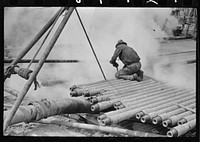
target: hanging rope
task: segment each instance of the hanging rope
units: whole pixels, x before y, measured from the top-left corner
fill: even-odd
[[[75,9],[76,13],[80,22],[86,36],[92,50],[96,60],[100,69],[105,80],[107,80],[101,66],[96,54],[90,40],[85,28],[79,14],[76,8]]]

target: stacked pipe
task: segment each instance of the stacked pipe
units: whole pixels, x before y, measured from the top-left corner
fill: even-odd
[[[99,124],[104,126],[107,125],[112,125],[129,119],[135,117],[144,123],[162,124],[164,126],[162,127],[173,128],[168,132],[168,136],[178,136],[182,135],[191,129],[192,129],[197,125],[193,122],[196,121],[195,116],[195,112],[196,106],[195,104],[196,100],[195,95],[195,91],[191,90],[186,90],[174,88],[166,85],[160,82],[158,82],[152,79],[147,78],[143,81],[139,82],[120,80],[112,80],[111,82],[112,86],[111,87],[112,89],[102,93],[101,95],[92,96],[90,99],[91,105],[92,103],[91,110],[94,112],[100,112],[112,107],[113,107],[117,110],[113,111],[105,112],[97,117]],[[75,90],[84,89],[102,89],[107,88],[108,90],[107,82],[101,82],[98,84],[91,84],[84,86],[76,86]],[[176,126],[178,125],[184,125],[182,126]]]
[[[144,90],[148,90],[152,88],[158,88],[156,89],[161,90],[164,85],[163,85],[159,83],[154,83],[152,81],[148,81],[144,82],[141,86],[141,84],[137,84],[133,86],[132,85],[124,86],[116,87],[117,89],[118,90],[114,92],[112,91],[107,92],[103,94],[104,95],[96,98],[91,99],[91,103],[95,103],[100,102],[110,99],[115,99],[116,97],[119,98],[121,97],[122,98],[126,96],[129,96],[133,94],[133,92],[138,93],[136,92],[141,92],[141,90],[144,91]]]
[[[123,103],[127,105],[128,106],[133,105],[135,103],[139,103],[138,101],[142,102],[146,100],[153,99],[161,96],[160,93],[163,93],[162,96],[166,95],[166,94],[171,92],[175,93],[177,90],[172,89],[165,87],[163,88],[167,88],[166,90],[162,88],[164,86],[159,86],[157,87],[161,89],[159,91],[159,89],[157,90],[153,87],[148,89],[152,90],[151,91],[151,93],[147,92],[150,94],[145,94],[145,89],[141,91],[140,92],[140,93],[133,94],[133,91],[132,93],[131,91],[129,96],[123,96],[123,93],[121,97],[117,96],[117,98],[113,99],[110,101],[99,103],[92,106],[92,107],[97,109],[102,110],[101,106],[109,103],[112,104],[116,105],[122,103],[118,101],[123,99]],[[179,94],[185,92],[178,91]],[[142,98],[147,97],[144,99]],[[132,102],[129,102],[130,101]]]
[[[174,96],[174,94],[172,94],[170,95],[161,97],[153,100],[149,100],[145,102],[143,102],[143,99],[139,101],[135,101],[135,104],[133,104],[126,108],[112,112],[105,113],[104,115],[108,116],[99,122],[103,125],[108,125],[120,122],[131,118],[135,116],[136,114],[144,109],[150,108],[157,107],[163,104],[174,102],[178,102],[181,98],[185,97],[185,99],[191,99],[196,97],[194,96],[191,95],[191,93],[189,97],[188,94],[179,94],[178,96]],[[145,100],[147,100],[146,98]]]
[[[114,106],[117,110],[121,105],[125,104],[126,107],[131,105],[132,104],[136,102],[139,103],[139,101],[142,102],[146,100],[153,99],[157,97],[158,97],[159,93],[162,92],[166,91],[166,90],[170,91],[166,87],[162,85],[157,85],[159,86],[150,87],[152,88],[148,87],[147,89],[144,89],[138,93],[133,94],[134,92],[132,91],[128,92],[124,97],[124,94],[118,95],[117,98],[113,99],[109,101],[99,103],[92,106],[93,109],[91,110],[96,111],[100,111],[104,109],[106,109],[105,106],[105,104],[115,105]],[[145,93],[148,89],[149,94],[145,94]],[[155,90],[157,92],[155,93]],[[145,98],[145,99],[142,98],[146,97]],[[120,102],[124,101],[123,102],[123,103]],[[157,94],[158,95],[154,95],[156,94]],[[166,89],[163,89],[164,88]],[[102,107],[103,106],[105,107]]]
[[[118,87],[117,92],[116,91],[112,91],[104,92],[102,96],[99,98],[103,98],[102,101],[106,100],[110,100],[110,98],[115,98],[117,94],[117,99],[113,99],[112,102],[119,103],[118,100],[125,97],[126,98],[131,98],[133,97],[132,92],[135,91],[140,91],[140,95],[141,94],[146,90],[150,90],[149,89],[153,92],[154,92],[156,88],[156,91],[162,90],[166,88],[170,88],[164,85],[151,80],[147,80],[142,83],[143,85],[142,87],[141,84],[137,85],[139,84],[133,85],[135,86],[130,85],[130,83],[126,81],[125,84],[120,83],[121,86]],[[91,109],[94,111],[98,111],[106,109],[113,106],[113,103],[109,102],[104,102],[101,104],[93,105]],[[73,91],[71,93],[72,95],[77,94],[81,95],[86,90],[78,88],[80,89],[73,89]],[[95,99],[97,100],[96,102],[98,102],[100,100],[95,97],[94,96],[91,100],[92,105],[93,104],[95,103]],[[136,97],[139,94],[135,94]],[[143,89],[142,92],[139,90]],[[155,89],[154,90],[152,90],[154,87]],[[127,94],[126,95],[126,96],[123,95]],[[100,107],[98,106],[100,105]],[[124,89],[125,88],[127,89]]]
[[[113,80],[100,81],[93,83],[82,85],[74,85],[70,87],[71,92],[72,91],[78,89],[99,89],[114,90],[112,91],[116,90],[112,87],[117,87],[115,88],[122,87],[123,85],[126,86],[130,86],[134,87],[133,86],[138,84],[138,83],[131,81],[130,81],[119,79],[115,80],[117,79],[111,79]],[[150,81],[150,80],[146,78],[142,83],[147,82],[145,81]]]
[[[195,128],[196,126],[196,119],[194,119],[182,125],[179,125],[173,128],[169,131],[167,132],[167,136],[170,137],[177,137],[182,135]]]
[[[136,114],[136,118],[142,120],[140,121],[144,123],[147,122],[151,122],[153,118],[163,113],[169,112],[175,110],[179,108],[179,107],[175,105],[171,105],[169,102],[169,104],[165,104],[161,105],[160,106],[156,108],[152,108],[146,109]],[[190,104],[195,102],[195,99],[187,100],[187,98],[183,98],[179,100],[180,103],[184,105],[190,105]]]
[[[103,97],[102,101],[107,100],[109,99],[106,99],[110,96],[112,96],[112,98],[116,95],[120,93],[124,93],[128,90],[133,89],[137,90],[140,89],[136,87],[139,85],[134,82],[135,83],[133,83],[129,81],[128,82],[123,80],[115,80],[115,82],[113,82],[111,81],[113,80],[109,81],[109,83],[113,83],[111,85],[115,86],[117,89],[117,90],[112,88],[112,90],[109,88],[105,88],[106,86],[108,87],[108,82],[102,82],[101,81],[99,85],[95,84],[86,86],[75,86],[75,85],[70,87],[71,92],[71,96],[78,96],[82,95],[84,91],[88,90],[92,91],[90,90],[103,90],[105,89],[109,91],[104,91],[102,92],[105,97]],[[91,98],[94,98],[90,101],[96,103],[98,102],[98,98],[94,97]],[[143,84],[149,84],[153,82],[148,80],[146,81],[148,82],[144,81]],[[126,90],[124,89],[125,87],[126,89]],[[139,86],[141,86],[140,84]]]

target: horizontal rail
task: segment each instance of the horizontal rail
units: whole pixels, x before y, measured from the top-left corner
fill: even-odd
[[[46,59],[44,63],[76,63],[81,61],[78,60],[63,60],[59,59],[61,60],[57,59],[47,59],[47,61]],[[18,63],[30,63],[31,59],[21,59],[23,60],[19,60]],[[4,59],[4,63],[11,63],[13,60],[14,59]],[[38,63],[39,61],[39,59],[35,59],[35,61],[34,59],[32,63]]]

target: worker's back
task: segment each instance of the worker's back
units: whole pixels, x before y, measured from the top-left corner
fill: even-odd
[[[140,58],[134,49],[130,47],[125,44],[121,44],[116,47],[120,50],[121,50],[121,52],[119,56],[119,59],[124,63],[122,64],[128,65],[132,63],[138,62],[140,59]]]

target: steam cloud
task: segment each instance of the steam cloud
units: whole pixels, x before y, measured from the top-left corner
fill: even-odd
[[[179,22],[174,17],[170,16],[171,9],[157,9],[123,8],[78,8],[81,17],[97,55],[99,59],[107,79],[115,78],[114,77],[116,70],[108,63],[115,49],[115,45],[118,40],[122,39],[127,42],[129,46],[133,47],[138,53],[141,58],[142,66],[142,70],[144,70],[145,74],[158,79],[162,76],[162,63],[158,57],[158,51],[160,47],[160,40],[164,37],[171,36],[171,29],[175,27]],[[56,79],[67,80],[64,85],[38,89],[36,92],[31,91],[30,93],[34,94],[37,99],[46,98],[52,98],[52,99],[69,96],[68,88],[70,85],[79,84],[103,80],[103,77],[99,69],[79,21],[75,12],[74,12],[66,25],[48,59],[76,59],[81,60],[81,63],[73,64],[45,64],[38,75],[38,80]],[[18,49],[23,48],[48,20],[58,8],[9,8],[5,10],[5,15],[4,40],[6,44],[14,49]],[[14,75],[11,79],[6,82],[11,86],[21,90],[25,81]],[[32,58],[36,49],[27,54],[25,58]],[[164,23],[165,25],[165,31],[162,30]],[[25,68],[28,64],[22,64]],[[168,80],[162,78],[162,80],[169,82]],[[34,70],[34,65],[30,68]],[[169,22],[165,23],[167,18]],[[38,47],[39,43],[34,46]],[[14,58],[16,55],[12,54]],[[39,57],[43,54],[39,54]]]

